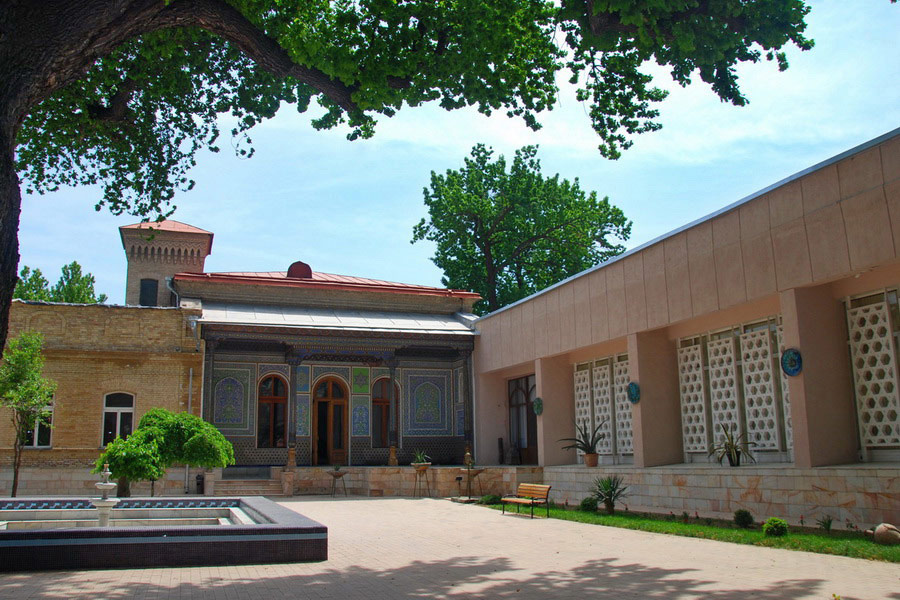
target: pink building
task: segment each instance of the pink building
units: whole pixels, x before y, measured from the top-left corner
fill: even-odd
[[[817,517],[824,514],[857,524],[900,520],[900,403],[898,369],[900,258],[900,131],[896,130],[779,182],[719,211],[479,320],[475,356],[475,441],[478,460],[484,464],[506,459],[543,467],[543,482],[553,484],[556,500],[575,502],[586,496],[595,477],[619,472],[631,487],[629,503],[668,511],[726,515],[745,507],[758,516]],[[707,455],[725,427],[750,439],[757,463],[733,468],[719,465]],[[561,450],[560,438],[573,436],[575,421],[603,431],[599,468],[585,468],[574,450]],[[803,360],[798,373],[787,375],[780,359],[791,348]],[[498,439],[514,451],[498,456]],[[537,397],[544,412],[533,410]]]

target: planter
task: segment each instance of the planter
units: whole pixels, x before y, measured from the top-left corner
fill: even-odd
[[[426,471],[431,464],[430,462],[425,462],[427,463],[411,463],[411,466],[418,472],[422,472]]]
[[[736,450],[733,453],[729,451],[726,455],[730,466],[732,467],[736,467],[740,466],[741,456],[741,450]]]
[[[585,453],[583,456],[584,461],[584,465],[588,467],[596,467],[598,464],[598,459],[599,455],[595,453]]]

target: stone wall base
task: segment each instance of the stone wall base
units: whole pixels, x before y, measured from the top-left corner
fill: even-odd
[[[91,473],[89,466],[69,467],[29,467],[23,466],[20,470],[17,496],[67,496],[92,497],[100,495],[94,484],[102,480],[99,475]],[[184,467],[172,467],[167,473],[164,479],[155,483],[154,492],[156,496],[184,496]],[[11,467],[3,467],[0,471],[0,497],[10,495],[12,486],[13,472]],[[132,482],[131,487],[131,496],[149,496],[151,487],[149,482]],[[196,475],[205,470],[189,469],[189,495],[196,495]]]
[[[608,475],[620,475],[628,487],[628,495],[620,506],[626,505],[632,510],[644,510],[681,515],[685,510],[691,516],[731,519],[737,509],[748,509],[758,522],[772,516],[784,518],[793,524],[798,524],[802,515],[806,525],[814,527],[817,519],[827,514],[834,519],[834,526],[846,527],[847,521],[860,528],[883,522],[900,523],[900,465],[874,465],[867,464],[801,469],[789,465],[725,467],[714,465],[676,465],[648,468],[637,468],[629,466],[604,466],[593,468],[581,466],[549,466],[543,468],[543,483],[552,485],[551,498],[552,502],[576,505],[590,494],[595,480]]]

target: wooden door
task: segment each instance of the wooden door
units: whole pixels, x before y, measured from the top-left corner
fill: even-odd
[[[346,465],[348,457],[348,427],[347,390],[342,382],[334,378],[326,378],[317,383],[314,389],[313,428],[313,465]]]

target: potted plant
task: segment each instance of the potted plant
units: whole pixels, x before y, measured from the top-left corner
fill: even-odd
[[[563,447],[564,450],[571,449],[575,449],[581,451],[584,455],[584,465],[590,467],[596,467],[598,463],[598,458],[597,447],[606,434],[600,432],[600,430],[607,420],[601,421],[592,431],[586,421],[580,424],[576,421],[576,436],[573,438],[564,438],[557,441],[563,442],[573,442]]]
[[[424,450],[420,449],[416,449],[414,452],[414,456],[413,460],[411,464],[417,471],[425,471],[431,465],[430,460],[430,456],[428,456]]]
[[[723,434],[715,444],[710,449],[709,456],[715,456],[718,463],[722,464],[723,459],[727,458],[730,466],[735,467],[740,466],[741,457],[745,456],[754,463],[755,459],[750,450],[750,446],[756,446],[755,442],[748,441],[744,434],[735,435],[734,431],[726,428],[724,424],[720,424]]]

